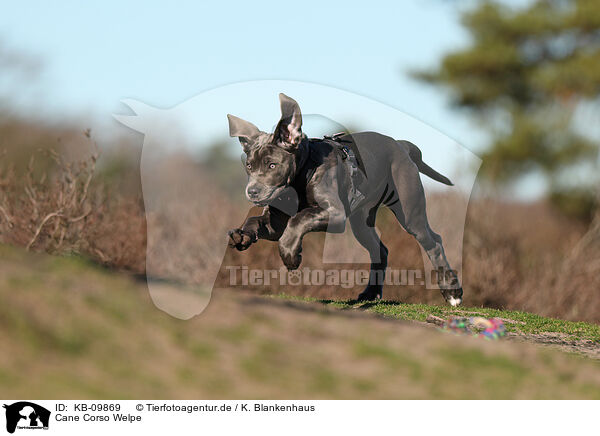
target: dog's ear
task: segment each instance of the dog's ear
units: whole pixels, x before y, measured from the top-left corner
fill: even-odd
[[[238,137],[238,138],[244,149],[244,151],[248,151],[253,139],[257,137],[260,133],[260,131],[256,126],[249,122],[234,116],[230,114],[227,115],[229,126],[229,132],[231,137]]]
[[[301,129],[302,123],[302,117],[299,105],[295,100],[280,92],[279,96],[282,115],[280,120],[275,130],[274,137],[275,141],[288,150],[292,150],[297,148],[302,138],[302,133]]]

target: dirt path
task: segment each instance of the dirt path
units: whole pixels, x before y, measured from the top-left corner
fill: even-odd
[[[526,342],[553,348],[566,352],[577,353],[593,359],[600,359],[600,343],[589,340],[575,340],[571,339],[566,335],[558,333],[524,334],[522,333],[510,333],[506,336],[508,340]]]
[[[532,334],[508,332],[504,338],[499,340],[502,341],[528,343],[551,348],[565,352],[579,354],[594,359],[600,360],[600,343],[591,340],[583,339],[575,340],[565,334],[559,333],[548,333]],[[432,323],[417,321],[409,321],[415,324],[423,326],[432,329],[440,329]]]
[[[549,332],[537,333],[537,334],[518,332],[508,332],[504,338],[504,340],[532,343],[538,345],[547,346],[561,351],[579,354],[594,359],[600,359],[600,342],[587,339],[574,339],[569,335],[563,333]],[[508,318],[499,318],[507,325],[524,325],[526,322],[513,320]],[[487,315],[481,312],[469,311],[462,314],[480,316],[484,317]],[[424,323],[415,321],[420,324],[424,324],[431,327],[435,323],[429,322]]]

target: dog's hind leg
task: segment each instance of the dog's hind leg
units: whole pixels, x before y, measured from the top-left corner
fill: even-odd
[[[423,188],[416,165],[400,160],[392,162],[391,171],[396,191],[384,201],[385,205],[391,209],[400,223],[408,233],[414,236],[427,254],[437,274],[437,279],[440,290],[447,302],[453,306],[459,305],[462,301],[463,292],[456,274],[447,261],[440,235],[433,232],[429,225],[426,213],[426,202]]]
[[[378,299],[382,298],[382,290],[385,278],[385,272],[387,265],[388,250],[380,239],[375,230],[375,216],[379,205],[370,209],[366,208],[356,211],[349,219],[353,233],[359,243],[369,252],[371,263],[370,267],[369,282],[367,286],[358,296],[358,301],[366,301]]]

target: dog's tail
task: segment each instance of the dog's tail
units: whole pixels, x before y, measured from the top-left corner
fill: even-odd
[[[408,141],[401,140],[403,141],[396,141],[401,145],[406,147],[410,158],[415,164],[420,172],[431,178],[436,181],[453,187],[453,184],[448,178],[443,175],[439,173],[428,165],[422,160],[422,153],[420,149],[415,145]]]

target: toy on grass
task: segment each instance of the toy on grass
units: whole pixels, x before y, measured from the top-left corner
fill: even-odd
[[[492,318],[488,319],[481,317],[453,317],[447,320],[431,315],[427,316],[427,322],[438,325],[441,329],[459,334],[466,334],[490,340],[495,340],[505,336],[506,330],[503,321],[498,318]]]

